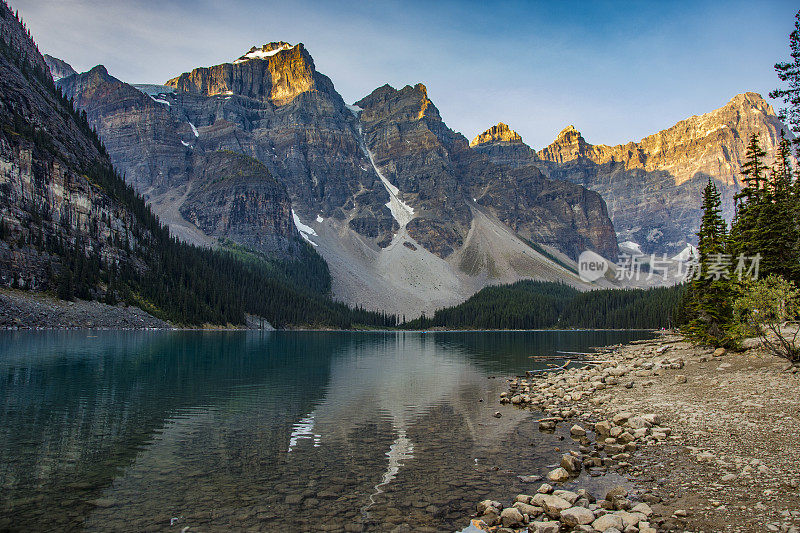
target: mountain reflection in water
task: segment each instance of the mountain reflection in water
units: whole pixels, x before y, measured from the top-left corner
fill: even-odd
[[[539,473],[554,457],[559,435],[538,434],[533,424],[520,424],[533,413],[497,405],[497,396],[506,384],[501,378],[534,367],[527,356],[564,350],[585,351],[588,347],[643,337],[642,333],[600,332],[420,333],[272,332],[68,332],[3,332],[0,338],[0,529],[114,530],[189,529],[221,531],[236,527],[274,531],[337,529],[356,522],[365,531],[387,531],[402,523],[451,531],[463,527],[475,501],[486,495],[501,496],[523,488],[517,475]]]

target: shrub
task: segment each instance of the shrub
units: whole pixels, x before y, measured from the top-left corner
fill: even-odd
[[[798,332],[800,328],[800,292],[794,284],[778,276],[771,275],[767,278],[748,282],[743,285],[742,295],[736,299],[734,306],[735,313],[743,333],[749,332],[758,335],[768,351],[775,355],[786,359],[795,364],[800,364],[800,347],[797,342]]]

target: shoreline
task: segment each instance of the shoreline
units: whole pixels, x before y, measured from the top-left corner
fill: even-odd
[[[564,443],[557,468],[545,472],[528,494],[487,496],[501,498],[477,502],[469,531],[530,531],[540,533],[571,531],[641,532],[672,531],[755,531],[800,533],[800,369],[783,360],[767,355],[754,343],[745,352],[735,353],[692,346],[681,336],[668,331],[664,336],[598,349],[594,364],[572,365],[538,376],[531,374],[508,380],[509,390],[498,399],[503,404],[542,413],[537,420],[540,431],[552,431],[559,423],[571,426],[572,442]],[[587,472],[596,482],[611,473],[625,478],[624,486],[609,486],[599,494],[592,494],[584,488]]]
[[[110,305],[97,301],[81,300],[67,301],[59,299],[50,294],[16,289],[0,288],[0,331],[71,331],[75,330],[110,331],[145,331],[149,330],[168,331],[298,331],[321,332],[353,332],[372,333],[403,332],[424,334],[437,333],[537,332],[558,331],[640,331],[660,332],[658,329],[596,328],[542,329],[458,329],[434,328],[430,329],[378,328],[367,328],[355,327],[348,329],[309,327],[298,327],[274,328],[266,322],[267,327],[256,327],[261,323],[258,317],[247,315],[247,324],[242,326],[209,324],[203,327],[185,327],[162,320],[137,307],[120,304]]]

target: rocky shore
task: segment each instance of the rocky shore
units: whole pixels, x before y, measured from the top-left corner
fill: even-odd
[[[520,494],[505,503],[489,499],[478,503],[471,527],[486,531],[552,533],[569,531],[617,533],[648,533],[666,531],[755,531],[800,533],[800,369],[767,354],[754,342],[746,343],[750,349],[737,353],[695,347],[676,334],[665,334],[656,339],[605,348],[585,362],[508,380],[508,391],[501,394],[500,403],[543,412],[538,422],[540,431],[554,431],[558,425],[569,424],[571,441],[555,451],[562,453],[559,464],[542,474],[546,481],[529,494]]]
[[[172,329],[172,325],[149,314],[136,307],[119,305],[113,306],[98,302],[78,300],[71,302],[60,300],[44,294],[27,291],[0,289],[0,329]]]

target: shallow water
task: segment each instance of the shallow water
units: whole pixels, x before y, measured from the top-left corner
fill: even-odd
[[[643,338],[646,332],[535,332],[415,333],[265,332],[0,332],[0,530],[197,531],[250,530],[283,531],[390,531],[403,522],[418,531],[454,531],[464,527],[475,502],[485,497],[500,498],[527,490],[517,475],[542,474],[559,458],[563,435],[538,433],[535,424],[523,422],[535,413],[499,406],[497,396],[505,387],[505,377],[545,365],[528,358]]]

